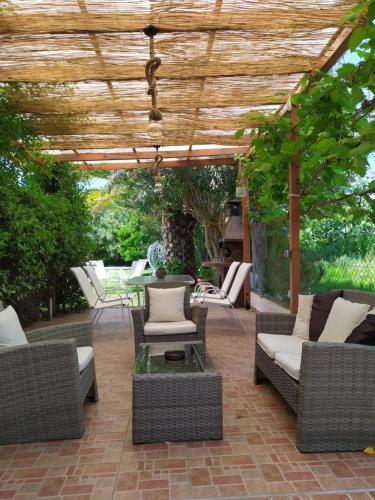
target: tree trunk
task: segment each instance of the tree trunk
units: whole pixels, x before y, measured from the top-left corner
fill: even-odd
[[[222,238],[222,234],[220,230],[217,225],[209,222],[204,224],[205,243],[208,253],[211,260],[213,260],[219,256],[219,240]]]
[[[194,243],[193,236],[193,232],[195,221],[193,217],[189,214],[185,214],[178,211],[164,211],[162,218],[162,232],[165,251],[165,259],[167,262],[177,258],[177,259],[181,260],[184,266],[184,272],[190,274],[195,274]]]

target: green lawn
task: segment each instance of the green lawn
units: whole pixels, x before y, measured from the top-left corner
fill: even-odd
[[[326,261],[322,260],[316,263],[316,267],[320,267],[322,274],[321,278],[317,283],[313,283],[309,293],[314,293],[344,288],[354,289],[358,289],[375,292],[375,255],[362,259],[342,256],[333,261]],[[308,282],[308,275],[305,280]]]

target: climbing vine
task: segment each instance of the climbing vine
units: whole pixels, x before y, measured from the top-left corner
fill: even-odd
[[[259,127],[250,131],[249,138],[253,155],[242,160],[249,183],[252,208],[251,217],[253,221],[271,221],[285,218],[288,210],[288,168],[293,158],[298,155],[301,161],[300,178],[300,197],[301,213],[310,217],[328,216],[341,210],[358,218],[368,212],[375,220],[375,181],[369,179],[368,174],[370,166],[369,159],[374,151],[375,137],[374,111],[375,107],[375,0],[369,0],[358,5],[344,21],[357,23],[349,42],[349,48],[359,59],[358,64],[346,63],[330,73],[317,72],[303,79],[301,92],[291,97],[291,104],[297,106],[298,124],[292,122],[290,111],[277,118],[257,114],[256,118],[262,123]],[[240,137],[245,133],[245,129],[240,129],[235,136]],[[296,141],[290,141],[290,135],[296,132]]]

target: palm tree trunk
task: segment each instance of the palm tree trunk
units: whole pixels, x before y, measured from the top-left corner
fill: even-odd
[[[176,258],[182,261],[184,265],[184,272],[190,274],[195,274],[194,243],[193,236],[193,232],[195,221],[193,217],[189,214],[185,214],[178,211],[168,211],[164,210],[162,218],[162,232],[165,251],[165,259],[167,262]]]

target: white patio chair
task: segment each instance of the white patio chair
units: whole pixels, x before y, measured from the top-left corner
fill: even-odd
[[[125,332],[126,334],[126,326],[124,311],[125,307],[128,311],[129,323],[131,326],[130,306],[133,302],[131,300],[122,298],[106,300],[104,295],[101,297],[97,296],[84,270],[80,267],[75,267],[70,269],[74,274],[87,301],[89,306],[94,312],[94,316],[92,320],[93,324],[97,324],[104,310],[111,308],[121,308],[122,316]]]
[[[237,270],[241,263],[236,261],[232,262],[228,269],[227,273],[220,289],[216,286],[209,282],[202,281],[197,284],[193,293],[193,297],[198,299],[205,295],[210,298],[218,299],[222,298],[226,296],[232,283]]]
[[[98,297],[100,297],[104,300],[119,300],[117,299],[129,300],[133,303],[131,292],[123,294],[112,292],[108,294],[104,290],[103,286],[98,277],[94,266],[82,266],[91,282],[92,286],[93,286]]]
[[[239,322],[244,332],[247,333],[247,332],[234,306],[245,280],[252,266],[252,263],[242,263],[239,267],[236,275],[233,282],[227,295],[223,294],[221,298],[210,298],[209,294],[204,294],[198,299],[192,299],[206,305],[213,304],[223,306],[231,317]]]
[[[96,274],[99,280],[107,280],[108,278],[106,270],[104,264],[103,260],[92,260],[85,263],[87,264],[85,265],[94,267],[95,269]]]
[[[143,259],[139,260],[134,262],[136,263],[133,262],[131,270],[129,274],[128,279],[130,279],[134,277],[141,276],[143,273],[147,264],[148,260],[146,259]],[[134,268],[133,266],[134,263]]]

